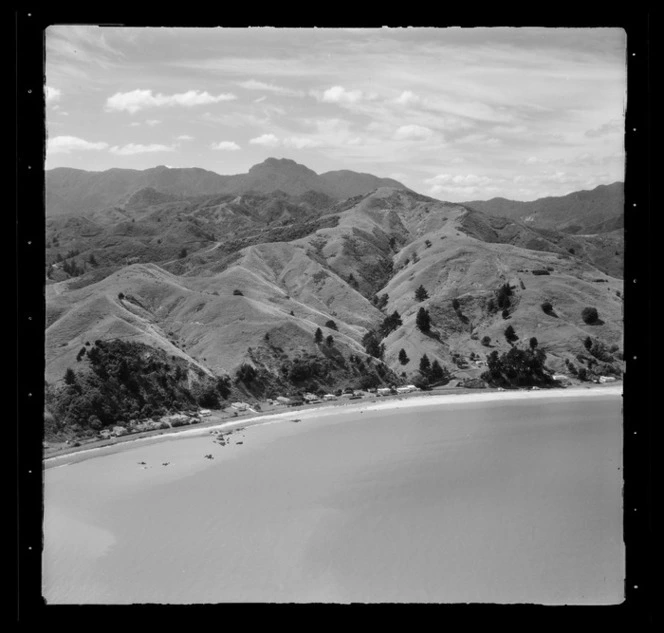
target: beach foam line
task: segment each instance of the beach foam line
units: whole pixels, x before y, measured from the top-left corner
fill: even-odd
[[[78,457],[84,454],[107,449],[121,450],[133,447],[140,442],[149,441],[170,440],[209,434],[251,426],[265,425],[291,420],[296,416],[301,420],[327,416],[357,413],[365,411],[377,411],[389,409],[408,409],[437,406],[448,404],[472,404],[499,401],[608,396],[622,395],[623,390],[621,384],[598,388],[577,388],[531,391],[493,391],[486,393],[419,395],[397,399],[391,398],[384,402],[336,404],[297,411],[287,411],[225,422],[215,425],[129,439],[123,442],[50,457],[42,461],[50,463]]]

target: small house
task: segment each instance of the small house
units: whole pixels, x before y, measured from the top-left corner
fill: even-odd
[[[397,393],[400,394],[410,393],[419,390],[413,385],[405,385],[407,386],[397,387]]]
[[[283,396],[280,396],[275,399],[277,405],[288,405],[291,403],[291,399]]]

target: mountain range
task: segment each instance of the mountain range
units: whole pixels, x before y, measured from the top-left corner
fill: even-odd
[[[262,163],[255,165],[246,174],[230,175],[221,175],[199,168],[172,168],[160,166],[142,171],[126,169],[112,169],[102,172],[92,172],[68,168],[57,168],[46,172],[47,212],[49,216],[89,212],[119,204],[124,204],[130,196],[144,189],[155,190],[161,193],[181,197],[222,193],[271,193],[278,191],[295,196],[315,191],[336,200],[362,194],[382,186],[406,187],[395,180],[346,170],[327,172],[319,175],[307,167],[289,159],[268,158]]]
[[[289,160],[269,159],[240,176],[221,176],[199,169],[110,170],[101,174],[61,168],[47,172],[46,380],[53,385],[62,384],[67,368],[85,372],[84,348],[92,342],[119,339],[144,343],[209,376],[228,376],[247,398],[307,389],[355,386],[369,371],[383,384],[416,380],[423,355],[447,368],[456,380],[473,381],[487,368],[483,359],[492,351],[503,353],[534,338],[546,353],[550,371],[571,371],[569,366],[619,374],[622,366],[622,232],[616,228],[587,234],[588,226],[610,229],[622,214],[621,183],[559,198],[519,204],[501,200],[455,204],[421,195],[392,180],[343,170],[320,175]],[[236,376],[248,365],[263,378],[249,386]],[[367,335],[380,333],[381,354],[370,353]],[[417,324],[422,307],[429,313],[432,328],[425,332]],[[310,374],[289,381],[294,365],[305,366]],[[586,307],[596,308],[599,317],[588,323],[583,315]],[[567,232],[555,229],[546,209],[559,218]],[[385,329],[386,318],[397,313],[400,325]],[[516,330],[517,342],[505,340],[507,325]],[[322,344],[315,336],[318,329],[333,341]],[[602,353],[592,358],[590,340]],[[425,288],[426,298],[416,297],[416,289]]]

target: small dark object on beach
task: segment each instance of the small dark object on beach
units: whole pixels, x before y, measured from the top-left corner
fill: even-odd
[[[147,463],[143,461],[142,461],[137,463],[140,465],[144,465]]]
[[[291,421],[295,423],[298,423],[302,421],[299,419],[292,419]]]
[[[170,464],[170,462],[166,462],[162,463],[162,466],[166,466]]]
[[[240,441],[239,441],[236,443],[239,445],[244,443]]]
[[[214,459],[214,458],[212,454],[207,454],[206,456],[205,454],[205,458],[210,459]]]

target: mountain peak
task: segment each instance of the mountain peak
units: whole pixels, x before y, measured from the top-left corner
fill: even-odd
[[[304,165],[298,163],[292,159],[269,157],[262,162],[251,167],[249,173],[269,171],[297,172],[317,176],[315,172]]]

